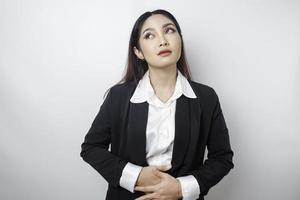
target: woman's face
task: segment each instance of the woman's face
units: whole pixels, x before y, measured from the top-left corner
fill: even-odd
[[[179,34],[174,23],[168,18],[160,14],[156,14],[149,17],[144,23],[142,27],[140,36],[139,40],[140,50],[134,47],[134,51],[137,56],[141,59],[145,59],[149,66],[150,67],[157,67],[159,68],[174,65],[176,68],[176,64],[179,59],[181,55],[181,39]],[[162,54],[158,53],[163,50],[170,50],[172,53]]]

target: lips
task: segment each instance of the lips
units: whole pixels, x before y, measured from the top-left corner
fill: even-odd
[[[172,51],[168,49],[164,49],[166,50],[161,50],[158,55],[160,55],[166,53],[171,53]]]

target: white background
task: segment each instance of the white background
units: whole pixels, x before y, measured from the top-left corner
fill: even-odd
[[[104,179],[80,157],[81,144],[89,128],[103,101],[102,97],[107,89],[121,79],[125,67],[130,31],[137,17],[146,11],[161,8],[168,10],[176,17],[182,29],[186,52],[194,81],[212,86],[219,96],[222,108],[230,134],[231,144],[235,153],[234,160],[235,168],[217,185],[210,190],[205,200],[296,200],[300,198],[300,114],[299,110],[300,94],[299,60],[300,44],[300,0],[250,0],[154,1],[148,1],[50,0],[0,0],[0,7],[0,200],[61,200],[104,199],[107,185]]]

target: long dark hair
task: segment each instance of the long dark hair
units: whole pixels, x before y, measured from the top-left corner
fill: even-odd
[[[128,50],[128,54],[126,66],[126,72],[122,79],[117,83],[115,85],[121,84],[126,82],[133,81],[136,85],[143,76],[148,69],[148,65],[146,61],[138,58],[134,53],[133,47],[140,49],[140,46],[138,42],[140,37],[140,33],[143,25],[146,20],[151,16],[155,14],[159,14],[163,15],[171,20],[175,25],[177,29],[181,39],[182,47],[181,51],[181,55],[177,63],[177,67],[180,71],[188,80],[192,80],[190,70],[186,58],[184,49],[184,45],[182,37],[181,29],[177,21],[173,15],[167,11],[162,9],[158,9],[153,11],[148,11],[141,15],[136,21],[131,32]],[[111,89],[109,88],[105,94]]]

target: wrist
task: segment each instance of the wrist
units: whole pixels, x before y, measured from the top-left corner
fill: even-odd
[[[140,184],[141,178],[141,174],[143,170],[144,167],[142,167],[138,175],[136,183],[136,186],[139,186]]]
[[[182,198],[183,196],[182,195],[182,191],[180,182],[177,178],[177,196],[178,198]]]

